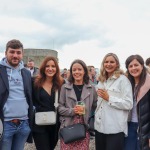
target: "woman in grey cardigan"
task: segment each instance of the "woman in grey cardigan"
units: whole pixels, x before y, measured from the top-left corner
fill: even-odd
[[[89,115],[90,117],[90,112],[95,110],[96,107],[97,97],[96,91],[94,87],[90,84],[89,83],[89,79],[87,67],[85,63],[81,60],[76,60],[72,62],[70,69],[70,75],[69,80],[68,78],[69,83],[64,84],[61,89],[59,102],[60,104],[58,108],[59,114],[60,114],[61,128],[65,127],[66,126],[74,124],[78,122],[86,124],[88,123]],[[80,140],[67,144],[66,145],[61,137],[60,142],[60,146],[61,150],[68,150],[73,149],[71,150],[77,149],[88,150],[89,148],[89,142],[90,138],[88,130],[86,133],[86,138],[82,140]],[[81,113],[76,105],[76,104],[79,100],[85,104],[85,114],[81,114]]]

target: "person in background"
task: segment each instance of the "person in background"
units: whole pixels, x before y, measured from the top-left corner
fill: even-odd
[[[67,79],[69,79],[70,74],[70,70],[68,68],[67,73]]]
[[[96,91],[94,87],[89,83],[89,79],[87,67],[85,63],[81,60],[78,59],[73,61],[70,67],[70,75],[69,80],[68,78],[69,83],[64,84],[61,89],[58,110],[60,115],[61,127],[62,128],[66,126],[74,124],[79,122],[87,125],[90,114],[90,112],[95,110],[96,107],[97,97]],[[88,130],[86,133],[86,138],[82,140],[80,140],[67,144],[66,145],[61,137],[60,138],[60,149],[63,150],[74,150],[78,149],[87,150],[89,149],[89,145],[90,137]],[[76,102],[82,102],[85,106],[85,115],[84,113],[80,114],[80,112],[79,108],[76,104],[78,103]]]
[[[100,71],[99,82],[96,88],[97,90],[98,98],[97,107],[95,115],[95,138],[96,150],[123,150],[124,146],[124,136],[127,135],[127,122],[128,114],[129,110],[131,110],[133,105],[132,92],[132,88],[130,82],[120,69],[120,65],[119,60],[116,54],[112,53],[107,53],[104,58],[102,62]]]
[[[32,78],[33,77],[37,75],[39,70],[38,68],[34,66],[34,60],[33,59],[29,59],[28,63],[27,64],[27,69],[29,69],[31,73]]]
[[[68,81],[70,74],[70,70],[68,68],[67,72],[67,76],[66,79],[64,79],[66,83],[70,82]]]
[[[37,112],[54,111],[55,111],[54,103],[55,101],[55,93],[57,90],[60,91],[60,89],[63,83],[64,83],[64,79],[61,77],[60,72],[60,71],[57,60],[53,57],[49,56],[44,59],[39,69],[39,72],[35,78],[34,76],[33,89],[33,103],[35,107],[35,111]],[[56,124],[54,125],[36,125],[34,122],[33,129],[33,136],[35,144],[37,150],[54,150],[58,140],[58,132],[60,125],[59,121],[59,117],[57,117],[58,119]]]
[[[150,75],[147,73],[146,68],[144,65],[144,61],[142,57],[139,55],[132,55],[127,58],[125,63],[126,65],[128,77],[130,81],[132,86],[133,98],[133,103],[134,103],[132,111],[131,110],[129,116],[128,129],[128,136],[129,137],[125,138],[125,146],[124,150],[150,150]]]
[[[146,64],[148,73],[150,74],[150,57],[146,59],[145,64]]]
[[[95,86],[96,84],[97,86],[97,81],[95,67],[93,66],[88,66],[88,71],[89,75],[90,83]]]
[[[62,73],[61,76],[65,79],[67,79],[67,68],[64,68]]]
[[[6,46],[5,56],[6,57],[2,59],[0,63],[0,119],[2,119],[4,127],[3,138],[2,136],[2,141],[0,141],[0,150],[23,150],[26,141],[31,142],[32,142],[32,137],[30,133],[32,124],[33,113],[32,96],[32,87],[31,76],[30,72],[26,69],[24,67],[22,59],[23,57],[23,44],[18,40],[14,39],[9,41],[8,42]]]
[[[89,78],[90,84],[93,84],[91,85],[96,86],[98,82],[97,83],[96,74],[95,67],[93,66],[87,66],[88,70]],[[95,133],[96,132],[92,131],[90,133],[90,139],[93,139],[95,135]],[[90,116],[93,116],[94,115],[94,111],[93,113],[92,111]]]

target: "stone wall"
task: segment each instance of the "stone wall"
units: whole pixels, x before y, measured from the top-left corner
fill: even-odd
[[[29,59],[33,59],[36,67],[39,67],[41,63],[46,56],[52,56],[57,58],[58,60],[57,56],[58,58],[58,52],[54,50],[48,49],[24,49],[24,55],[23,60],[25,65],[27,63]]]

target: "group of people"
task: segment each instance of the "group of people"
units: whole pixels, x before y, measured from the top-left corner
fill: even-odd
[[[98,79],[92,75],[93,66],[87,66],[83,60],[77,59],[72,62],[69,71],[69,75],[66,80],[62,77],[57,59],[51,56],[46,57],[41,64],[36,75],[31,78],[31,72],[25,68],[22,61],[23,55],[23,44],[18,40],[9,40],[6,46],[5,56],[0,63],[0,119],[2,120],[4,128],[2,140],[0,142],[0,150],[23,150],[26,141],[32,143],[33,139],[37,150],[54,150],[59,138],[60,140],[60,150],[75,150],[80,149],[85,150],[89,150],[90,134],[88,128],[86,131],[86,135],[84,139],[79,140],[66,144],[63,138],[59,136],[59,131],[67,126],[79,123],[85,124],[85,127],[88,126],[88,121],[92,112],[95,116],[94,126],[95,128],[95,146],[96,150],[150,150],[150,76],[145,66],[143,58],[139,55],[132,55],[127,58],[125,63],[127,71],[125,74],[120,68],[120,63],[117,55],[113,53],[109,53],[103,58]],[[58,111],[56,124],[52,125],[37,125],[35,122],[35,112],[48,112],[46,111]],[[84,103],[85,112],[81,114],[81,108],[77,106],[78,101]],[[57,110],[54,105],[55,102],[56,90],[59,94],[58,99],[59,105]]]

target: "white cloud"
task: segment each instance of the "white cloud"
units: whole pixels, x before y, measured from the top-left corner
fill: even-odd
[[[41,23],[31,19],[23,18],[19,17],[21,18],[15,17],[17,18],[10,17],[12,18],[6,17],[1,17],[1,29],[3,32],[7,32],[9,33],[11,31],[15,32],[30,33],[38,32],[38,31],[40,32],[46,28],[46,26],[45,25]]]
[[[22,1],[14,0],[13,3],[9,0],[1,0],[3,1],[0,6],[0,17],[1,21],[0,36],[0,48],[5,46],[7,41],[13,38],[17,38],[21,40],[26,48],[46,48],[58,50],[59,60],[61,68],[67,67],[68,68],[73,60],[77,58],[83,59],[87,65],[93,64],[94,66],[99,67],[102,59],[106,53],[113,52],[117,54],[124,69],[124,62],[127,57],[132,54],[141,54],[145,59],[150,56],[149,50],[150,46],[149,42],[150,36],[150,8],[149,10],[150,1],[148,0],[139,1],[135,0],[132,1],[128,0],[124,1],[116,0],[113,1],[109,0],[94,0],[90,1],[84,0],[78,0],[74,1],[66,0],[51,0],[47,1],[39,0],[30,0]]]

